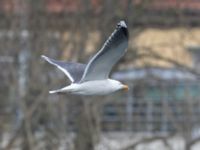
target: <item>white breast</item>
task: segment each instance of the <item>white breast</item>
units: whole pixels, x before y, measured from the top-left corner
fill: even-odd
[[[67,92],[69,92],[73,94],[86,95],[103,95],[111,93],[118,90],[119,89],[120,89],[119,85],[117,83],[119,82],[114,80],[108,79],[104,80],[100,80],[94,81],[90,81],[79,84],[71,84],[68,88]]]

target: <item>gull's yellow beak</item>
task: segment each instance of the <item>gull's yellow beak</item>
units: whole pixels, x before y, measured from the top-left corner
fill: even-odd
[[[123,85],[123,88],[122,89],[127,92],[129,89],[129,87],[127,85]]]

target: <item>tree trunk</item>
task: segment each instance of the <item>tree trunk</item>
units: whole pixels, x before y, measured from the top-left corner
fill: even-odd
[[[94,150],[93,134],[94,128],[91,123],[91,114],[88,113],[90,108],[89,105],[88,101],[80,98],[81,99],[77,99],[79,102],[79,107],[76,108],[80,109],[78,111],[79,113],[76,122],[77,131],[76,132],[76,137],[74,142],[75,146],[75,150]]]

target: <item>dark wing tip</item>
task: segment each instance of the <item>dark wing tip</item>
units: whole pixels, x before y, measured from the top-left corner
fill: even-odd
[[[120,21],[117,25],[117,27],[122,27],[127,28],[127,26],[125,22],[126,21],[121,20],[123,21]]]
[[[121,21],[117,24],[117,28],[118,30],[122,30],[124,34],[127,38],[129,37],[128,30],[128,28],[125,22],[126,21],[121,20],[123,21]]]

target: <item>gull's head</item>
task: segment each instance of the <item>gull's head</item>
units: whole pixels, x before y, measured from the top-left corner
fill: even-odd
[[[122,90],[123,90],[127,92],[129,89],[128,85],[122,84]]]
[[[126,85],[116,80],[112,80],[113,84],[117,89],[118,90],[122,90],[127,92],[129,89],[128,85]]]

